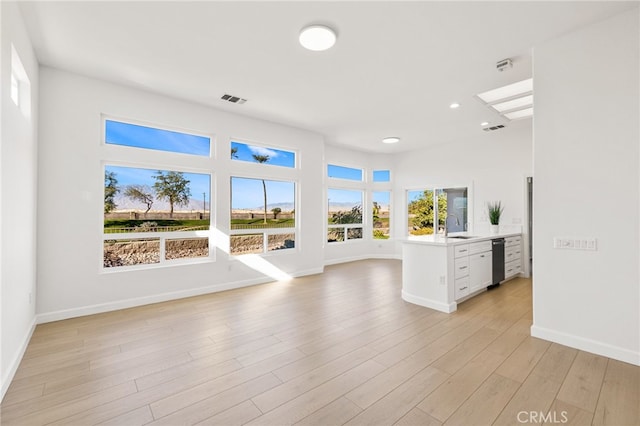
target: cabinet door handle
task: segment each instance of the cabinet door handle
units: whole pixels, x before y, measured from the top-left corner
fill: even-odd
[[[467,286],[463,287],[458,290],[462,290],[467,289]]]
[[[466,250],[468,249],[466,249],[459,250],[460,253],[468,251]]]
[[[458,268],[460,269],[463,270],[461,269],[465,269],[468,267],[466,266],[462,266]]]
[[[486,256],[484,255],[479,256],[483,258]]]

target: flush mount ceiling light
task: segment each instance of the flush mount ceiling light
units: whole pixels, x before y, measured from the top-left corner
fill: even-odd
[[[312,25],[302,29],[299,36],[299,41],[302,46],[311,51],[323,51],[329,49],[335,44],[337,37],[335,31],[327,26],[319,25]]]
[[[459,103],[455,102],[449,105],[451,106],[448,106],[452,109],[456,109],[460,107],[461,105]]]
[[[400,139],[399,137],[387,137],[383,139],[382,142],[386,144],[392,144],[397,143],[401,140]]]
[[[532,78],[524,80],[478,94],[477,97],[486,105],[507,119],[512,120],[527,118],[531,118],[533,114],[533,83]]]

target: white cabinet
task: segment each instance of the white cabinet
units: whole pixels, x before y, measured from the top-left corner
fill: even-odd
[[[464,297],[472,293],[487,287],[492,283],[492,269],[491,240],[454,246],[454,296],[456,300]]]
[[[522,251],[521,236],[505,237],[505,279],[509,279],[522,272]]]
[[[487,287],[492,284],[492,254],[490,250],[485,252],[478,253],[469,256],[469,291],[472,293]]]

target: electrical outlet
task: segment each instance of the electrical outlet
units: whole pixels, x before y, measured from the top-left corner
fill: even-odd
[[[444,285],[446,284],[446,280],[445,282],[446,279],[445,276],[440,276],[440,285]]]

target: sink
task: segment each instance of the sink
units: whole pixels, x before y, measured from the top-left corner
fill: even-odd
[[[446,238],[455,239],[467,239],[478,238],[475,236],[464,236],[461,235],[457,236],[449,236]]]

